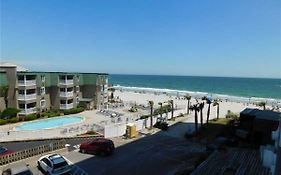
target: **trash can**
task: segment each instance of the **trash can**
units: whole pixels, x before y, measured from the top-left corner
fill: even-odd
[[[136,125],[134,124],[127,124],[126,133],[128,138],[135,138],[137,135],[136,129]]]

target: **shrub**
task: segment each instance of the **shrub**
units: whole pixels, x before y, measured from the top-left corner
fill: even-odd
[[[139,118],[142,119],[146,119],[150,117],[152,115],[143,115]]]
[[[226,116],[226,118],[230,118],[236,120],[240,119],[239,118],[239,114],[231,112],[232,111],[228,110]]]
[[[29,121],[32,120],[37,119],[37,115],[35,114],[28,114],[30,115],[26,115],[24,118],[25,121]]]
[[[9,119],[17,116],[17,112],[18,113],[21,111],[19,109],[13,108],[7,108],[2,112],[1,117],[3,119]]]
[[[0,119],[0,125],[4,125],[8,123],[8,120]]]
[[[85,108],[79,107],[78,108],[74,108],[66,110],[64,110],[64,114],[66,115],[79,113],[85,110],[83,109]]]
[[[10,119],[9,118],[9,123],[14,123],[19,122],[19,118],[18,117],[14,117]]]
[[[136,106],[132,106],[129,110],[129,112],[137,112],[138,110]]]

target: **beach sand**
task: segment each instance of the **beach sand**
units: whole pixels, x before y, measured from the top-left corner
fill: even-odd
[[[154,101],[154,108],[159,108],[158,102],[167,102],[168,100],[172,100],[174,101],[174,105],[176,109],[186,111],[187,104],[187,100],[181,99],[176,98],[176,96],[172,96],[165,94],[157,94],[145,92],[146,93],[141,93],[129,91],[123,91],[117,90],[114,92],[114,96],[119,98],[120,99],[125,103],[132,103],[141,104],[147,106],[150,100]],[[226,116],[228,110],[235,113],[239,113],[246,108],[256,108],[260,109],[262,108],[255,106],[257,105],[243,103],[223,101],[219,103],[219,111],[220,117],[225,117],[225,114]],[[210,119],[215,118],[216,118],[217,111],[217,107],[211,104],[211,106]],[[205,106],[203,110],[203,115],[206,116],[208,107],[208,106],[205,102]],[[196,101],[193,97],[190,102],[192,103],[190,104],[196,104]],[[193,115],[193,112],[191,110],[190,115]],[[199,100],[199,102],[201,101],[203,100]]]

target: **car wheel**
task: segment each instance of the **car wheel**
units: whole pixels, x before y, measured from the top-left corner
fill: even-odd
[[[37,167],[40,171],[41,169],[41,167],[39,161],[37,161]]]
[[[81,154],[82,153],[86,153],[86,150],[84,149],[80,149]]]

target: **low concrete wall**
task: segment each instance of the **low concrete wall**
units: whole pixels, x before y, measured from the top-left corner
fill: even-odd
[[[126,134],[126,123],[122,123],[122,124],[109,125],[105,126],[104,131],[104,137],[107,138],[122,136],[122,135]],[[136,125],[136,130],[139,131],[145,128],[149,128],[151,123],[151,121],[150,117],[148,118],[130,122]],[[171,116],[171,112],[167,113],[162,114],[162,117],[167,119],[171,119],[172,115]],[[174,117],[178,116],[185,111],[179,110],[175,111],[174,112]],[[157,122],[157,118],[160,118],[160,115],[158,115],[153,117],[153,125]]]

